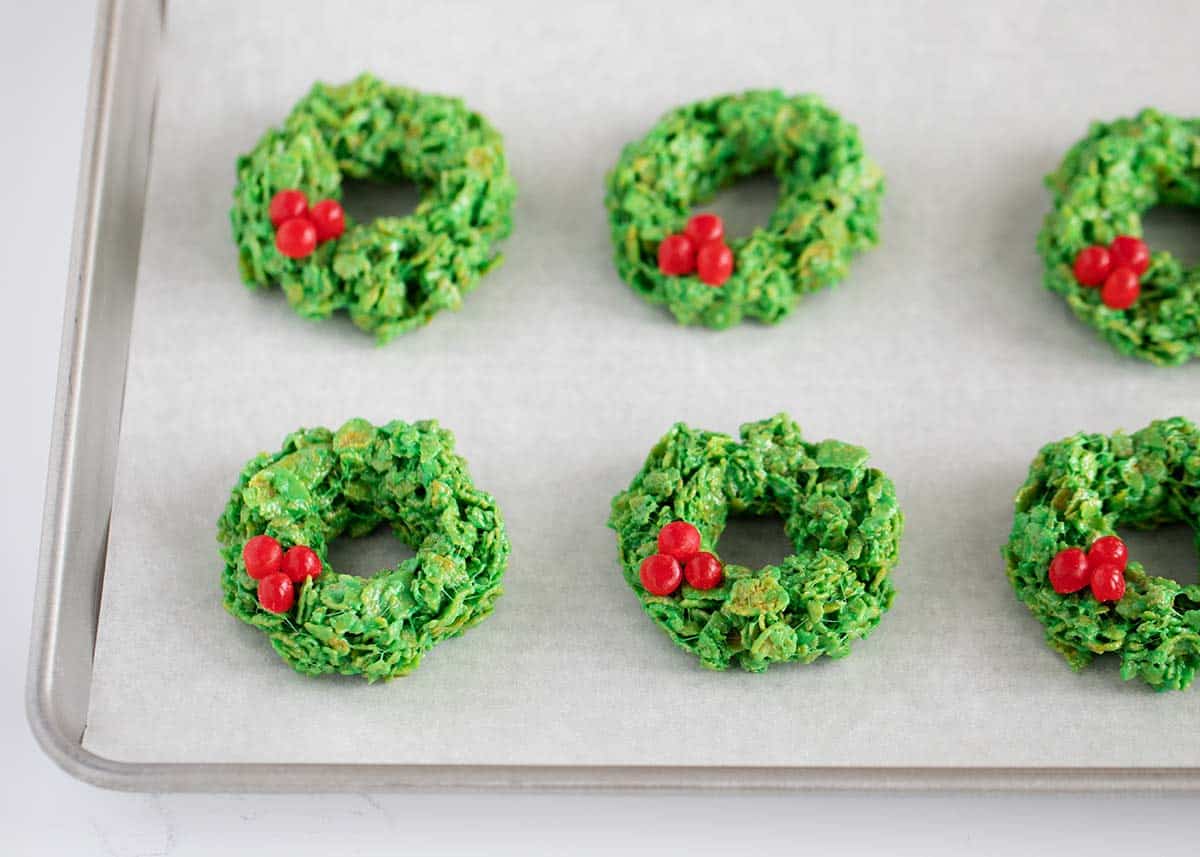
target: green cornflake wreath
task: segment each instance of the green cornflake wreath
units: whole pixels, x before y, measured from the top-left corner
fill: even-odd
[[[679,322],[725,329],[748,317],[774,324],[789,314],[803,294],[837,282],[846,276],[852,256],[878,242],[879,207],[884,188],[882,171],[866,156],[857,130],[812,95],[789,97],[777,91],[751,91],[714,98],[681,107],[665,115],[646,137],[626,146],[607,180],[607,197],[616,267],[622,279],[650,303],[667,305]],[[779,201],[766,229],[757,229],[748,237],[729,241],[735,259],[732,276],[719,287],[708,286],[695,275],[669,276],[660,271],[656,260],[660,242],[683,229],[691,209],[745,176],[770,169],[780,182]]]
[[[1200,268],[1186,268],[1167,251],[1153,252],[1149,269],[1141,278],[1141,297],[1128,309],[1112,309],[1103,304],[1098,290],[1078,283],[1072,269],[1076,256],[1089,245],[1106,245],[1119,235],[1142,236],[1141,216],[1152,207],[1169,203],[1200,207],[1200,120],[1181,119],[1146,109],[1135,118],[1092,124],[1087,137],[1070,148],[1058,170],[1045,179],[1053,197],[1053,209],[1046,218],[1037,245],[1045,263],[1045,287],[1063,296],[1074,313],[1120,351],[1162,365],[1177,365],[1200,356]]]
[[[378,427],[356,418],[334,432],[324,428],[302,429],[288,435],[280,452],[255,456],[244,468],[217,526],[225,566],[222,576],[225,608],[234,616],[266,633],[278,654],[297,671],[311,675],[328,673],[361,674],[370,682],[409,674],[433,645],[457,635],[491,614],[511,548],[494,498],[472,485],[465,461],[454,452],[454,435],[431,420],[411,424],[397,421]],[[308,545],[319,556],[323,571],[297,585],[294,608],[274,614],[259,605],[256,582],[247,572],[242,550],[247,541],[264,533],[285,546]],[[369,578],[336,573],[328,567],[328,543],[341,535],[364,536],[386,522],[399,540],[413,548],[417,555]]]
[[[1031,465],[1029,476],[1017,495],[1013,530],[1003,553],[1016,594],[1045,627],[1047,644],[1062,654],[1073,670],[1083,670],[1097,653],[1120,652],[1123,679],[1139,678],[1157,690],[1186,689],[1200,666],[1200,586],[1184,586],[1173,580],[1151,575],[1135,560],[1127,561],[1125,594],[1115,603],[1101,603],[1086,592],[1058,595],[1047,580],[1050,563],[1061,549],[1086,546],[1124,526],[1148,530],[1170,522],[1187,522],[1200,535],[1200,429],[1183,418],[1156,421],[1131,435],[1119,431],[1111,436],[1081,433],[1044,447]]]
[[[704,668],[723,670],[735,665],[757,673],[778,661],[812,662],[824,654],[835,659],[849,654],[852,641],[867,637],[890,606],[895,592],[887,573],[897,562],[903,519],[891,480],[880,471],[866,466],[867,451],[835,440],[804,442],[798,424],[782,415],[741,426],[741,443],[727,435],[676,424],[654,447],[628,489],[614,497],[609,524],[617,533],[619,555],[626,579],[647,612],[678,646],[698,656]],[[796,551],[780,563],[757,570],[726,564],[721,585],[702,591],[685,583],[671,596],[653,596],[643,586],[638,574],[641,561],[655,553],[657,535],[663,526],[679,519],[698,528],[704,550],[713,550],[731,514],[780,515]]]
[[[494,245],[509,234],[515,192],[500,133],[458,99],[389,86],[366,73],[345,86],[318,84],[297,104],[282,128],[269,130],[250,153],[239,157],[231,218],[242,278],[251,288],[281,286],[289,302],[303,318],[322,319],[346,309],[356,326],[375,334],[380,343],[427,323],[439,309],[456,309],[479,278],[502,261]],[[356,224],[348,219],[344,235],[321,243],[311,255],[297,260],[278,252],[267,206],[279,190],[299,189],[311,200],[341,198],[342,176],[384,182],[413,181],[420,187],[421,201],[412,215]]]

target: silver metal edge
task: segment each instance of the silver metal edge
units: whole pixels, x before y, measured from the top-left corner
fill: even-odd
[[[85,325],[97,250],[96,237],[100,183],[109,164],[109,139],[114,70],[120,45],[116,14],[120,0],[101,0],[98,11],[55,408],[26,693],[27,715],[33,734],[45,753],[68,774],[96,786],[127,791],[250,792],[479,789],[610,791],[667,790],[799,791],[803,790],[941,792],[1188,792],[1200,790],[1200,768],[932,768],[811,767],[807,768],[600,766],[442,766],[404,765],[125,763],[101,757],[82,748],[82,735],[71,737],[55,725],[52,694],[63,570],[71,484],[75,477],[79,386],[86,335]],[[165,18],[165,3],[160,3],[159,18]]]
[[[94,785],[125,791],[279,793],[301,791],[343,792],[431,790],[454,791],[486,790],[607,792],[655,790],[685,792],[716,791],[761,792],[795,792],[799,791],[1028,793],[1057,792],[1102,793],[1191,793],[1197,788],[1195,772],[1187,769],[884,768],[854,767],[781,768],[612,766],[461,766],[308,764],[193,764],[123,763],[101,758],[72,744],[68,763],[59,762],[69,774]]]
[[[35,738],[46,754],[68,773],[86,781],[95,781],[95,760],[89,759],[79,743],[61,731],[55,722],[52,683],[59,632],[58,607],[61,600],[64,544],[67,538],[67,506],[74,472],[77,403],[92,271],[96,252],[95,227],[98,215],[99,185],[107,160],[108,119],[113,95],[111,81],[117,46],[115,7],[118,0],[103,0],[98,4],[70,261],[44,507],[38,578],[36,585],[26,690],[26,715]]]

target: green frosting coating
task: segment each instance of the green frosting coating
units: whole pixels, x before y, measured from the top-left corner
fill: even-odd
[[[678,646],[698,656],[703,666],[721,671],[735,665],[759,673],[776,661],[812,662],[824,654],[835,659],[849,654],[852,641],[868,636],[891,604],[895,592],[887,573],[897,562],[903,519],[891,480],[880,471],[866,466],[867,451],[831,439],[815,444],[803,440],[799,426],[784,414],[741,426],[741,443],[727,435],[676,425],[656,444],[629,488],[613,498],[609,524],[617,533],[619,555],[626,579],[647,612]],[[655,552],[658,530],[673,520],[688,521],[700,530],[703,550],[713,550],[731,514],[780,515],[796,551],[780,563],[755,570],[727,563],[723,585],[710,590],[696,590],[685,583],[671,596],[653,596],[642,587],[639,574],[640,561]]]
[[[1079,251],[1092,244],[1107,244],[1119,235],[1143,236],[1141,215],[1158,204],[1200,205],[1200,121],[1172,117],[1147,109],[1134,118],[1093,124],[1086,138],[1071,147],[1059,168],[1045,180],[1053,196],[1053,210],[1047,215],[1037,245],[1045,262],[1045,287],[1063,296],[1076,315],[1094,328],[1121,352],[1162,365],[1178,365],[1200,355],[1200,270],[1185,267],[1167,251],[1153,251],[1151,266],[1141,279],[1141,295],[1133,306],[1125,310],[1110,309],[1102,303],[1098,289],[1081,286],[1073,275],[1073,263]]]
[[[878,243],[879,208],[884,186],[881,170],[866,156],[857,130],[812,95],[789,97],[777,91],[750,91],[685,105],[666,114],[647,136],[626,146],[607,180],[607,199],[616,266],[621,278],[649,302],[666,305],[680,323],[725,329],[748,317],[773,324],[789,314],[803,294],[837,282],[846,276],[853,255]],[[780,182],[779,201],[766,229],[758,228],[749,237],[728,240],[735,257],[733,274],[720,288],[707,285],[696,276],[666,276],[657,269],[657,247],[666,236],[682,231],[692,209],[743,177],[770,169]]]
[[[441,641],[458,635],[491,614],[511,548],[494,498],[472,485],[465,461],[454,453],[454,435],[431,420],[411,424],[398,421],[379,427],[355,418],[334,432],[324,428],[302,429],[287,436],[280,452],[255,456],[244,468],[217,526],[224,566],[222,581],[225,608],[234,616],[266,633],[278,654],[299,672],[314,675],[326,673],[360,674],[372,681],[405,675],[417,667],[424,653]],[[256,581],[247,575],[241,552],[247,539],[268,533],[286,548],[296,544],[312,547],[323,563],[322,575],[299,586],[295,606],[286,614],[274,614],[258,606]],[[370,533],[386,522],[399,540],[413,548],[417,555],[369,578],[337,573],[328,563],[328,542],[342,535],[356,537]]]
[[[345,86],[318,84],[297,104],[281,128],[268,130],[251,152],[239,158],[231,219],[243,280],[253,288],[280,285],[292,306],[305,318],[322,319],[346,309],[356,326],[375,334],[380,343],[427,323],[438,310],[459,308],[465,293],[502,260],[494,245],[509,234],[515,191],[499,132],[458,99],[390,86],[366,74]],[[421,199],[414,214],[354,224],[348,217],[345,234],[322,244],[308,257],[293,260],[278,252],[267,206],[277,190],[295,188],[304,191],[312,202],[325,198],[342,199],[342,176],[383,182],[412,181],[420,187]]]
[[[1173,580],[1151,575],[1132,557],[1126,570],[1127,593],[1115,604],[1098,602],[1088,590],[1060,596],[1048,582],[1048,569],[1055,554],[1068,547],[1086,548],[1098,537],[1114,534],[1118,526],[1151,529],[1168,522],[1187,522],[1200,534],[1200,429],[1182,417],[1157,421],[1131,435],[1119,432],[1110,436],[1081,433],[1044,447],[1031,465],[1029,476],[1017,495],[1013,530],[1003,552],[1016,594],[1045,627],[1048,645],[1062,654],[1073,669],[1083,670],[1097,653],[1120,652],[1124,679],[1139,678],[1157,690],[1184,689],[1191,683],[1200,662],[1200,586],[1184,586]]]

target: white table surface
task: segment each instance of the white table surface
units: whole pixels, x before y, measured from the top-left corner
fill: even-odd
[[[8,753],[0,783],[0,854],[208,855],[218,848],[255,854],[406,853],[422,854],[639,853],[769,853],[787,846],[789,853],[886,854],[956,854],[1187,853],[1194,849],[1194,800],[1182,798],[1042,796],[730,795],[567,795],[441,794],[280,796],[130,795],[101,791],[74,781],[46,759],[32,741],[24,715],[24,681],[42,502],[94,13],[90,0],[64,0],[43,4],[7,3],[0,38],[0,98],[7,133],[0,135],[0,162],[8,166],[0,216],[0,284],[7,301],[0,319],[0,350],[7,419],[0,423],[0,448],[10,451],[3,480],[2,544],[9,545],[7,598],[0,599],[0,642],[9,655],[0,667],[0,741]]]

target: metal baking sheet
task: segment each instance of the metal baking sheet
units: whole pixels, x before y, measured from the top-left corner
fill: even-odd
[[[30,681],[30,719],[45,749],[75,775],[104,785],[142,789],[353,789],[419,786],[847,788],[1195,788],[1200,780],[1195,694],[1156,695],[1120,681],[1110,663],[1075,677],[1040,643],[1040,629],[1010,594],[999,558],[1015,490],[1039,444],[1078,429],[1135,428],[1160,415],[1200,416],[1196,367],[1165,371],[1115,356],[1040,288],[1033,238],[1047,202],[1039,180],[1092,118],[1126,114],[1147,103],[1187,114],[1194,7],[1158,5],[1139,21],[1155,57],[1121,66],[1107,49],[1118,8],[1029,3],[1021,15],[935,2],[921,16],[893,5],[763,7],[758,17],[723,7],[566,10],[361,3],[350,17],[338,3],[186,4],[162,8],[116,0],[102,7],[67,320]],[[241,462],[299,424],[333,424],[358,413],[374,419],[436,417],[455,430],[478,482],[501,500],[515,546],[505,597],[489,622],[434,651],[417,674],[383,687],[299,678],[277,662],[260,637],[221,611],[212,525]],[[751,675],[703,673],[640,614],[617,569],[606,501],[632,477],[647,449],[675,418],[724,431],[782,409],[794,414],[810,435],[864,443],[896,481],[908,518],[896,608],[849,660]],[[305,324],[277,295],[250,295],[239,286],[225,218],[234,159],[316,79],[346,80],[363,67],[418,88],[462,94],[504,131],[521,194],[506,261],[455,314],[379,350],[347,323]],[[623,145],[673,104],[754,85],[818,92],[855,121],[889,178],[882,247],[859,260],[846,284],[811,298],[784,324],[718,333],[678,328],[615,278],[601,199],[603,176]],[[273,706],[304,713],[305,728],[274,744],[243,724]],[[764,186],[717,201],[742,229],[761,216]],[[744,529],[721,548],[732,559],[763,557],[770,525]],[[1170,534],[1136,548],[1194,574],[1195,558],[1163,545]]]

